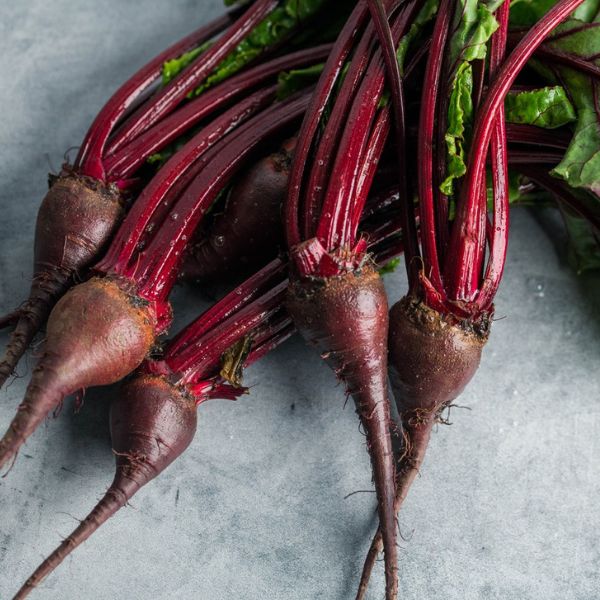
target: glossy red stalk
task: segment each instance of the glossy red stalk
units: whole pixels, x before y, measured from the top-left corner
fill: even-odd
[[[385,85],[385,67],[383,63],[381,50],[377,50],[371,60],[369,67],[352,104],[337,150],[332,170],[336,175],[329,185],[324,200],[316,236],[328,251],[338,248],[352,247],[354,240],[351,233],[356,230],[357,220],[352,216],[361,212],[367,195],[362,198],[363,206],[358,201],[357,193],[364,170],[369,166],[363,162],[369,148],[369,142]],[[405,33],[413,7],[413,3],[408,3],[396,19],[392,27],[395,45]],[[378,133],[388,133],[387,126]],[[380,109],[389,112],[388,107]],[[371,156],[371,160],[378,157]]]
[[[530,125],[506,123],[506,134],[509,143],[520,144],[530,144],[556,148],[563,151],[567,149],[572,137],[572,132],[566,129],[562,129],[549,130]]]
[[[536,58],[548,63],[558,63],[596,78],[600,79],[600,67],[589,58],[582,58],[574,54],[570,54],[553,47],[549,43],[544,43],[537,48],[534,54]],[[509,46],[514,47],[522,38],[527,31],[511,31],[508,36]],[[575,32],[571,29],[561,34],[555,34],[546,38],[545,42],[551,42],[560,38],[574,33]],[[587,28],[600,28],[600,24],[596,22],[594,23],[586,23]]]
[[[510,165],[533,164],[540,164],[549,165],[549,168],[558,164],[564,157],[564,152],[556,151],[546,151],[522,149],[516,149],[513,147],[508,147],[508,161]]]
[[[135,102],[152,84],[160,78],[163,66],[166,61],[173,59],[198,46],[226,28],[232,22],[233,14],[229,13],[190,34],[157,56],[135,74],[116,91],[99,113],[92,124],[84,140],[74,166],[84,175],[103,181],[105,180],[105,172],[103,162],[104,151],[108,139],[115,127]]]
[[[287,54],[243,72],[207,91],[199,97],[189,102],[138,137],[113,155],[106,158],[105,165],[109,180],[116,181],[130,177],[152,154],[157,152],[204,119],[240,96],[260,86],[277,77],[280,72],[317,63],[326,59],[331,49],[331,45],[327,44]]]
[[[316,235],[316,229],[319,215],[336,151],[354,96],[369,63],[373,48],[373,27],[369,23],[354,53],[348,69],[331,110],[329,117],[319,141],[306,187],[307,192],[304,201],[303,237],[307,239]]]
[[[588,221],[600,233],[600,216],[589,209],[572,191],[570,187],[563,182],[552,176],[544,169],[531,165],[520,165],[518,170],[524,175],[557,198],[562,203],[577,213]]]
[[[404,231],[405,249],[405,263],[409,278],[414,278],[414,259],[420,256],[417,234],[416,217],[413,203],[408,194],[408,189],[406,169],[406,134],[404,88],[403,79],[401,75],[396,53],[396,47],[383,2],[379,0],[370,0],[369,5],[381,46],[391,90],[396,149],[396,154],[398,161],[397,175],[402,227]]]
[[[243,125],[232,135],[222,140],[200,159],[200,163],[206,167],[190,185],[174,205],[169,218],[161,227],[145,249],[125,268],[123,275],[136,279],[140,296],[152,302],[165,300],[177,278],[177,269],[181,262],[183,251],[201,219],[221,191],[255,151],[270,138],[283,132],[302,116],[307,107],[310,95],[304,94],[276,104],[265,110],[255,118]]]
[[[492,234],[489,243],[489,256],[485,274],[477,300],[477,305],[482,313],[492,310],[492,304],[500,284],[504,268],[508,243],[509,219],[509,193],[507,147],[504,104],[502,102],[496,115],[494,129],[492,133],[490,148],[493,194]],[[496,18],[500,26],[492,37],[491,44],[489,73],[492,80],[503,60],[506,50],[510,5],[509,0],[505,0],[496,13]],[[484,207],[482,212],[485,216],[487,210],[487,191],[483,203]],[[480,253],[482,263],[485,251],[485,246]],[[479,238],[485,241],[485,226],[483,232]],[[480,185],[485,186],[485,178]]]
[[[246,369],[272,351],[292,336],[295,332],[295,328],[288,315],[280,310],[275,316],[269,315],[266,321],[261,323],[249,333],[242,335],[233,341],[234,345],[247,335],[252,337],[252,347],[243,364],[243,369]],[[247,388],[234,385],[223,378],[218,371],[218,360],[214,360],[210,371],[203,372],[199,371],[196,375],[184,384],[182,381],[177,381],[177,385],[185,385],[185,389],[194,396],[197,405],[212,399],[226,399],[235,400],[244,394],[249,392]],[[140,367],[140,371],[169,377],[170,380],[176,380],[181,374],[171,370],[165,361],[148,361]],[[198,339],[197,343],[200,348],[202,342]]]
[[[357,183],[354,202],[349,217],[344,229],[348,240],[352,241],[356,240],[358,230],[369,194],[377,169],[379,161],[388,138],[390,127],[390,114],[388,110],[383,109],[378,112],[364,155],[360,159],[361,168]]]
[[[244,365],[247,368],[280,345],[296,333],[296,329],[292,322],[290,317],[286,315],[282,316],[277,319],[273,319],[272,323],[262,328],[262,333],[255,346],[251,351]]]
[[[472,138],[467,170],[461,191],[461,198],[457,208],[457,216],[452,230],[448,266],[446,270],[446,283],[451,300],[462,302],[474,300],[476,293],[471,284],[475,279],[474,271],[477,265],[472,258],[477,255],[477,249],[481,246],[479,229],[476,219],[482,209],[477,191],[485,181],[485,164],[487,151],[499,111],[502,107],[505,97],[520,71],[552,30],[568,17],[584,0],[561,0],[548,11],[524,36],[499,69],[490,86],[478,113],[480,117],[476,119]],[[424,239],[426,234],[425,223],[422,224]],[[494,267],[497,272],[499,264]]]
[[[438,296],[437,302],[446,302],[446,295],[442,279],[437,247],[434,198],[433,189],[433,153],[434,131],[437,106],[440,75],[444,57],[444,51],[449,32],[451,13],[451,0],[441,0],[432,36],[432,40],[423,83],[417,149],[419,159],[418,180],[419,211],[424,277],[430,281]],[[432,296],[426,291],[426,295]]]
[[[248,34],[272,10],[277,6],[278,0],[256,0],[239,19],[234,22],[225,32],[217,43],[208,48],[201,56],[135,111],[109,142],[108,155],[112,154],[130,142],[175,109],[180,102],[209,76],[218,65]]]
[[[287,287],[287,279],[274,287],[247,306],[207,332],[194,343],[189,344],[175,355],[169,354],[165,357],[165,361],[173,371],[181,375],[180,383],[185,384],[189,382],[193,382],[198,375],[214,369],[218,366],[222,354],[235,343],[275,314],[280,309],[285,298]]]
[[[287,270],[287,264],[280,259],[275,259],[241,284],[205,312],[202,316],[172,339],[169,345],[168,355],[177,355],[194,340],[199,338],[245,306],[256,299],[258,295],[263,293],[268,289],[283,279]]]
[[[316,134],[324,112],[335,89],[336,83],[352,50],[355,41],[360,34],[368,15],[368,9],[361,0],[353,11],[340,33],[325,65],[323,74],[320,78],[306,112],[306,116],[301,127],[296,148],[296,156],[308,157]],[[288,195],[285,205],[286,238],[289,247],[295,246],[301,242],[303,238],[300,227],[300,219],[299,215],[302,186],[305,175],[305,160],[296,160],[293,164],[290,180]]]
[[[273,101],[277,89],[273,86],[253,94],[212,121],[196,135],[164,165],[146,187],[128,213],[112,243],[109,250],[97,267],[101,271],[112,271],[123,274],[137,252],[140,244],[160,206],[166,200],[166,196],[180,180],[184,179],[183,185],[189,184],[191,176],[195,174],[190,168],[212,147],[219,144],[224,136]],[[168,201],[166,209],[171,208]]]

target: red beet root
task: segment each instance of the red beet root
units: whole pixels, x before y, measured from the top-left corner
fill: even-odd
[[[60,177],[53,183],[40,208],[37,219],[34,256],[34,272],[29,298],[15,314],[16,327],[12,334],[4,356],[0,363],[0,388],[12,373],[16,365],[45,321],[55,302],[73,282],[73,277],[84,270],[97,257],[98,251],[106,245],[121,218],[123,211],[118,191],[93,179],[73,174],[67,174]]]
[[[261,160],[248,171],[231,191],[224,213],[218,216],[208,235],[198,243],[191,247],[182,269],[181,277],[190,280],[205,280],[231,272],[241,271],[262,264],[275,257],[284,240],[281,212],[288,184],[290,167],[296,139],[292,138],[283,144],[279,151]]]
[[[388,326],[387,301],[383,284],[378,274],[369,266],[361,270],[334,277],[305,279],[290,284],[287,307],[297,328],[307,341],[317,347],[341,380],[345,382],[347,393],[352,395],[365,432],[373,469],[373,477],[377,493],[379,516],[384,539],[386,573],[388,584],[386,593],[389,600],[397,597],[397,557],[394,503],[395,487],[395,469],[393,452],[389,430],[390,417],[387,390],[387,330]]]
[[[40,565],[15,596],[14,600],[26,598],[71,552],[87,539],[105,522],[127,503],[136,492],[164,470],[188,448],[195,434],[197,423],[196,403],[192,396],[160,377],[144,375],[135,378],[124,385],[121,393],[111,405],[111,433],[113,450],[116,456],[116,472],[113,482],[103,498],[67,539]]]
[[[389,348],[390,378],[404,435],[404,447],[397,473],[395,511],[398,512],[422,464],[434,424],[439,421],[440,414],[453,400],[459,396],[475,374],[479,365],[482,350],[488,338],[490,321],[489,315],[476,324],[465,322],[458,323],[449,316],[445,317],[409,295],[393,306],[390,313]],[[356,600],[362,600],[366,592],[369,578],[377,557],[382,548],[382,536],[379,530],[373,541],[366,560]]]
[[[49,411],[59,406],[64,397],[86,387],[115,383],[130,373],[143,361],[153,344],[155,332],[153,315],[146,305],[134,300],[115,280],[107,279],[93,279],[70,290],[57,304],[50,315],[47,327],[47,338],[41,359],[34,371],[24,399],[8,430],[0,442],[0,468],[17,453],[20,447],[43,420]]]

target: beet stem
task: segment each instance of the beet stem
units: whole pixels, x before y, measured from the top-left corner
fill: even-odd
[[[472,301],[476,290],[470,288],[470,282],[474,281],[473,271],[476,267],[472,259],[478,253],[477,248],[480,244],[477,217],[484,208],[480,206],[480,196],[477,192],[485,182],[485,166],[487,151],[499,111],[507,94],[521,70],[550,32],[564,20],[581,4],[584,0],[561,0],[550,9],[524,36],[500,67],[490,86],[476,118],[471,144],[467,169],[461,192],[461,200],[458,204],[457,214],[452,231],[446,281],[451,299],[459,301]],[[499,265],[495,265],[495,270],[499,271]]]
[[[152,301],[161,301],[166,298],[176,279],[178,267],[181,263],[183,252],[200,219],[212,204],[219,193],[246,161],[253,151],[271,137],[287,128],[302,116],[310,98],[310,94],[303,94],[275,104],[238,129],[234,134],[223,139],[206,155],[199,160],[206,167],[181,196],[172,210],[172,214],[178,214],[177,220],[169,219],[160,229],[152,240],[136,265],[136,280],[140,283],[139,292],[142,297]]]
[[[382,0],[370,0],[369,5],[383,52],[390,87],[392,95],[396,149],[396,153],[398,160],[398,179],[402,228],[404,232],[404,243],[406,258],[405,263],[409,278],[414,278],[414,259],[420,257],[418,242],[414,205],[408,196],[408,188],[406,172],[406,130],[405,115],[404,86],[398,63],[392,30],[391,30]]]
[[[381,50],[376,50],[345,121],[345,126],[337,149],[333,170],[337,176],[330,181],[324,200],[316,236],[327,250],[331,251],[334,247],[348,247],[352,245],[353,213],[359,213],[363,207],[356,202],[357,187],[362,177],[361,172],[364,168],[361,160],[366,154],[371,133],[385,84],[385,67],[383,63]],[[398,42],[405,32],[414,3],[408,3],[396,19],[393,26],[394,42]],[[389,107],[381,108],[389,113]]]
[[[206,50],[200,57],[165,87],[159,91],[133,114],[111,142],[107,153],[112,154],[130,142],[175,109],[178,104],[211,73],[226,56],[232,51],[265,16],[277,6],[277,0],[256,0],[239,19],[234,22],[217,42]]]
[[[195,322],[186,328],[170,341],[168,350],[165,354],[165,358],[179,354],[183,350],[191,343],[198,339],[255,299],[260,294],[264,293],[268,287],[279,281],[287,269],[287,265],[280,259],[275,259],[262,269],[242,283],[201,315]]]
[[[266,321],[278,311],[282,305],[287,287],[287,280],[285,280],[207,332],[197,337],[194,341],[176,353],[169,350],[165,356],[165,361],[174,373],[181,373],[181,379],[179,383],[186,384],[191,383],[197,378],[218,365],[222,354],[237,341],[247,335],[250,331]]]
[[[92,124],[80,149],[75,165],[83,174],[104,181],[105,173],[102,160],[106,143],[115,126],[135,101],[155,81],[160,77],[164,63],[203,43],[224,29],[231,23],[232,14],[226,14],[182,39],[157,56],[135,74],[117,90],[102,109]]]
[[[177,112],[163,119],[113,155],[106,158],[105,163],[108,178],[113,181],[130,177],[147,159],[151,154],[156,153],[199,122],[242,94],[263,84],[283,71],[316,63],[327,58],[332,46],[328,44],[287,54],[243,72],[231,78],[181,107]]]
[[[591,210],[572,193],[571,188],[567,187],[564,183],[554,177],[550,176],[544,169],[530,165],[523,165],[518,168],[523,174],[556,197],[561,202],[576,212],[585,219],[600,233],[600,217]]]
[[[494,203],[493,210],[492,233],[490,244],[490,253],[486,270],[477,301],[478,306],[482,312],[491,310],[492,303],[500,284],[505,264],[508,242],[509,220],[509,193],[507,147],[504,105],[499,107],[491,140],[491,164]],[[494,76],[505,56],[510,6],[509,0],[505,0],[497,11],[496,16],[499,23],[499,27],[492,37],[491,43],[490,66],[490,79]],[[487,206],[487,193],[484,204]]]
[[[110,249],[96,268],[105,271],[123,272],[138,252],[138,247],[152,220],[166,196],[178,183],[181,178],[188,182],[189,169],[210,149],[219,144],[221,138],[274,100],[276,89],[272,86],[256,92],[215,119],[198,133],[178,152],[168,161],[146,187],[127,215],[112,243]]]
[[[368,14],[368,8],[361,2],[355,8],[343,28],[326,63],[323,73],[318,82],[309,105],[299,133],[295,154],[296,159],[293,163],[285,209],[286,236],[288,247],[293,247],[299,244],[303,239],[300,228],[300,200],[302,193],[302,185],[305,174],[305,164],[326,107],[335,89],[336,83],[344,67],[347,58],[351,52],[354,41],[361,31]]]
[[[419,209],[421,238],[424,266],[424,275],[428,277],[444,302],[446,296],[442,280],[437,248],[435,214],[433,195],[433,144],[435,121],[440,77],[447,37],[449,33],[451,10],[451,0],[441,0],[435,22],[431,45],[424,80],[419,123],[418,146],[419,167],[418,171]]]
[[[369,63],[373,47],[373,25],[368,24],[349,64],[348,72],[346,73],[318,145],[312,165],[308,182],[306,187],[307,193],[304,203],[304,213],[303,236],[306,240],[315,236],[318,220],[332,165],[336,155],[336,150],[356,91]]]

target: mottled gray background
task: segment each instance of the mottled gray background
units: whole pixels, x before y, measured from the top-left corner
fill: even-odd
[[[600,494],[599,276],[576,277],[564,262],[564,240],[551,215],[537,217],[520,210],[515,212],[507,274],[497,302],[497,321],[478,374],[459,402],[471,410],[454,410],[451,427],[441,427],[433,439],[425,467],[401,514],[401,599],[446,600],[498,599],[591,600],[600,598],[600,513],[597,500]],[[42,600],[193,599],[352,600],[360,568],[374,528],[372,494],[356,494],[345,500],[347,493],[370,488],[369,463],[353,410],[344,407],[343,391],[317,356],[295,339],[248,372],[253,394],[237,403],[215,402],[201,408],[198,438],[187,453],[60,567],[32,597]],[[129,1],[3,0],[0,4],[0,309],[9,310],[24,298],[28,287],[34,217],[45,190],[48,169],[59,169],[65,150],[80,142],[91,119],[118,84],[154,53],[221,10],[218,0]],[[88,391],[84,409],[76,416],[69,401],[60,417],[38,431],[21,453],[13,471],[0,482],[0,599],[9,599],[39,560],[78,523],[110,483],[113,467],[107,424],[107,406],[114,389]],[[0,393],[0,426],[6,426],[22,396],[30,368],[23,363],[20,378]],[[176,304],[184,321],[206,304],[199,291],[179,290]],[[398,297],[403,287],[401,271],[387,279],[392,299]],[[382,568],[378,567],[370,599],[382,599]]]

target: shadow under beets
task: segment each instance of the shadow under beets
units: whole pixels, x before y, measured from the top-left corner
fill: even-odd
[[[57,478],[63,485],[57,485],[53,501],[56,510],[68,510],[69,502],[72,492],[73,478],[87,478],[97,481],[99,471],[106,469],[103,487],[90,486],[89,508],[91,509],[110,484],[114,475],[114,458],[111,448],[109,421],[110,402],[119,389],[119,384],[87,390],[81,404],[74,396],[66,400],[61,413],[57,418],[63,420],[60,429],[60,435],[53,440],[51,454],[56,462],[50,468],[57,473]],[[46,429],[49,436],[53,435],[52,422]],[[75,515],[80,518],[85,515]]]

